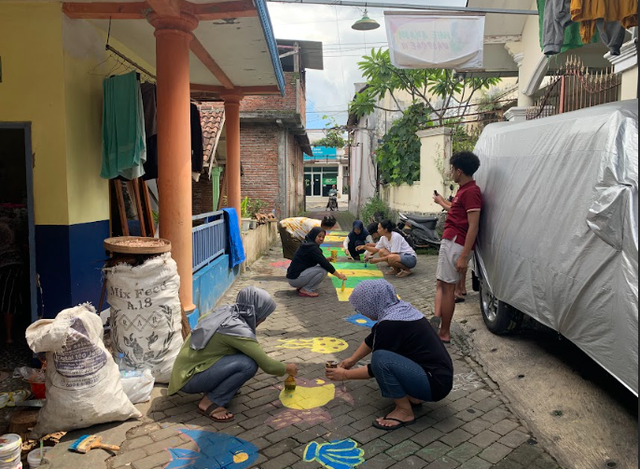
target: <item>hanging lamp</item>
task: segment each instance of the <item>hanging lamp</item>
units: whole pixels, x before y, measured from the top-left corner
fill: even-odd
[[[363,17],[354,23],[351,27],[352,29],[360,31],[367,31],[376,29],[380,27],[379,23],[375,20],[368,17],[367,9],[365,3],[365,8],[364,12]]]

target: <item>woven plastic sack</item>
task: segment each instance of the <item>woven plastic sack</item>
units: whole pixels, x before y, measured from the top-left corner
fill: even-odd
[[[26,331],[26,338],[30,348],[36,353],[45,352],[47,357],[46,380],[46,401],[39,413],[37,423],[33,430],[33,437],[38,438],[49,433],[84,428],[98,424],[142,417],[140,412],[131,404],[122,387],[119,370],[111,355],[106,349],[102,340],[103,332],[102,322],[91,305],[85,304],[61,311],[53,320],[40,320],[32,324]]]
[[[183,343],[181,328],[181,305],[178,294],[180,282],[176,264],[168,252],[147,260],[141,265],[133,267],[127,264],[120,264],[103,270],[107,287],[108,299],[111,309],[112,342],[116,351],[123,354],[123,364],[126,369],[142,371],[149,368],[157,383],[168,383],[170,378],[174,361]]]

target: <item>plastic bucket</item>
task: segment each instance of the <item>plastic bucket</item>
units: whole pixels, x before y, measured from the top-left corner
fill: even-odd
[[[45,399],[46,397],[46,384],[43,382],[36,382],[30,381],[29,383],[30,385],[32,395],[33,393],[33,398],[36,399]]]
[[[20,436],[16,434],[7,434],[0,436],[0,468],[5,469],[16,469],[20,467],[21,456],[22,440]]]
[[[30,469],[36,468],[40,466],[42,460],[41,455],[41,448],[36,448],[28,453],[27,460]],[[42,457],[44,457],[48,451],[52,449],[52,447],[42,447]]]

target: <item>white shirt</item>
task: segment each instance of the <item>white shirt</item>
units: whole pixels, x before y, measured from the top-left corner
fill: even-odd
[[[391,240],[387,240],[386,236],[381,236],[381,237],[376,246],[377,249],[381,249],[383,248],[394,254],[400,254],[404,253],[416,256],[416,253],[406,241],[403,236],[398,233],[394,231],[395,232],[391,232]]]

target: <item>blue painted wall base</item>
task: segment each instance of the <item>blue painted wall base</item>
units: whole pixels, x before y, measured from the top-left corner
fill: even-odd
[[[240,265],[229,270],[229,256],[225,254],[221,256],[194,274],[193,279],[193,300],[197,310],[189,315],[189,322],[192,328],[196,324],[200,316],[208,313],[213,310],[217,302],[232,284],[240,273]]]
[[[35,225],[36,245],[36,270],[39,275],[43,292],[44,318],[53,318],[62,310],[89,301],[97,308],[100,297],[102,284],[102,268],[108,256],[103,247],[103,240],[109,237],[109,220],[78,224],[69,226],[57,225]]]

